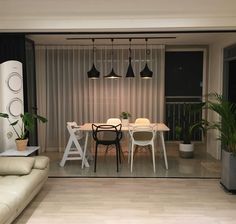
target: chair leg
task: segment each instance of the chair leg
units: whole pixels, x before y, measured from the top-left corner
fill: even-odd
[[[98,144],[96,142],[95,151],[95,155],[94,168],[94,172],[96,172],[96,168],[97,158],[97,154]]]
[[[122,150],[121,149],[120,143],[118,141],[118,145],[119,155],[119,161],[121,165],[121,153],[123,156],[124,159],[124,155]]]
[[[121,156],[122,154],[123,160],[125,160],[125,156],[121,146],[119,142],[120,152]]]
[[[132,140],[130,140],[128,148],[128,164],[129,164],[131,159],[131,155],[132,147],[136,147],[135,148],[133,151],[134,153],[137,146],[133,146],[133,144]]]
[[[155,157],[154,148],[154,144],[152,143],[151,147],[152,153],[153,164],[153,168],[154,174],[156,172],[155,163]]]
[[[68,155],[70,151],[73,141],[72,142],[72,137],[70,137],[64,152],[63,157],[60,163],[60,166],[63,167],[64,167],[66,161],[69,155]]]
[[[116,148],[116,157],[117,169],[117,173],[119,170],[119,158],[117,157],[120,157],[119,152],[119,148],[118,143],[115,144]]]
[[[132,144],[133,143],[129,142],[128,147],[128,165],[130,162],[131,150]]]
[[[107,154],[109,149],[109,145],[106,146],[105,154]]]

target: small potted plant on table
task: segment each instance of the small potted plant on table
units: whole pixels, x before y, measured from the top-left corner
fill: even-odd
[[[13,122],[11,122],[10,117],[7,113],[0,113],[0,117],[7,119],[10,125],[13,129],[17,137],[15,141],[16,141],[16,145],[18,150],[20,151],[25,150],[28,142],[28,133],[32,131],[34,127],[36,119],[44,123],[47,122],[47,119],[41,116],[34,114],[32,114],[27,112],[25,113],[20,115],[20,119],[17,120]]]
[[[122,125],[124,126],[128,126],[129,122],[129,117],[130,119],[131,115],[129,112],[123,112],[125,111],[121,112],[120,117],[122,121]]]

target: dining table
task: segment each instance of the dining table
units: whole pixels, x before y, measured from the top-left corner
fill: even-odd
[[[165,168],[168,169],[168,163],[166,150],[164,138],[164,132],[166,132],[170,130],[164,123],[151,123],[150,126],[152,126],[156,134],[160,136],[161,143],[164,160],[165,164]],[[80,131],[81,131],[85,132],[85,136],[84,149],[82,157],[82,167],[83,169],[85,164],[87,151],[89,136],[91,132],[92,134],[92,124],[99,125],[104,125],[107,123],[86,123],[78,127]],[[130,123],[127,125],[122,125],[121,131],[125,133],[132,129],[135,125],[134,123]]]

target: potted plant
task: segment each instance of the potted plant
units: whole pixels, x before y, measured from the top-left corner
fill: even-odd
[[[47,119],[39,115],[26,112],[26,113],[20,115],[20,119],[17,120],[13,122],[10,120],[10,116],[6,113],[0,113],[0,117],[7,119],[9,123],[16,135],[17,136],[16,141],[17,149],[20,150],[25,150],[28,142],[28,133],[32,131],[34,127],[35,123],[35,120],[38,120],[44,123],[47,122]]]
[[[220,120],[212,122],[210,127],[215,129],[219,131],[219,136],[218,138],[221,142],[222,153],[221,156],[222,163],[221,178],[221,184],[229,191],[236,191],[236,104],[228,101],[224,99],[222,95],[215,93],[214,94],[210,94],[210,98],[212,95],[214,98],[208,101],[207,104],[208,108],[218,114],[220,118]]]
[[[205,103],[201,102],[201,103],[194,104],[190,103],[184,103],[183,106],[183,112],[184,116],[182,116],[181,121],[180,123],[176,125],[175,130],[175,132],[177,139],[182,140],[179,144],[179,151],[180,157],[185,158],[192,158],[194,155],[194,145],[192,142],[193,135],[197,130],[201,130],[204,134],[205,133],[208,123],[206,120],[200,119],[199,121],[195,122],[191,122],[190,118],[193,114],[197,112],[201,112]]]
[[[124,126],[128,126],[129,122],[129,117],[130,119],[131,115],[129,112],[123,112],[125,111],[121,112],[120,117],[122,121],[122,125]]]

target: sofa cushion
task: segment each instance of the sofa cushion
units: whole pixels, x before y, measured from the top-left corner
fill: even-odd
[[[35,162],[33,168],[36,169],[40,169],[42,170],[46,168],[49,164],[49,158],[45,156],[35,156],[34,159],[35,157]]]
[[[0,223],[11,223],[39,191],[47,179],[49,167],[49,158],[41,156],[34,157],[0,157]],[[40,169],[44,167],[45,165],[45,169]]]
[[[6,220],[10,217],[12,212],[10,211],[9,207],[5,204],[0,202],[0,223],[5,223]]]
[[[0,189],[0,192],[1,204],[5,204],[12,212],[15,212],[17,209],[19,205],[19,199],[16,192],[5,191]]]
[[[29,175],[25,175],[15,176],[13,175],[0,177],[0,203],[1,201],[1,193],[5,192],[5,194],[15,194],[19,201],[24,202],[38,186],[46,180],[47,176],[47,171],[48,169],[43,170],[37,169],[32,169],[31,173]]]
[[[30,173],[35,161],[35,158],[31,157],[0,157],[0,175],[26,175]]]

